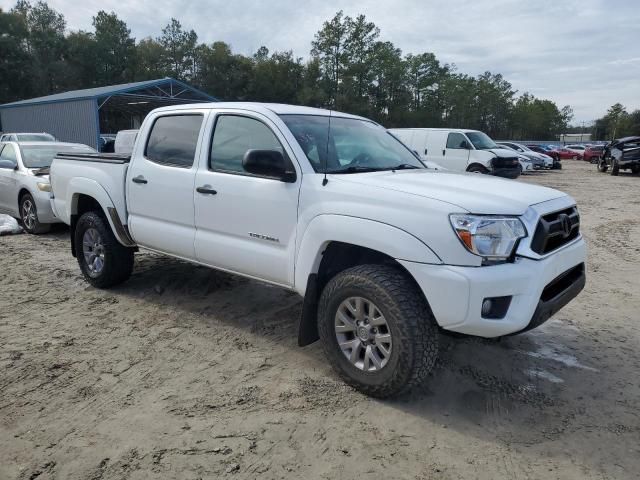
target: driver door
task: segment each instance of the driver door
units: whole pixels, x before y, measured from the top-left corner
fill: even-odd
[[[244,169],[242,162],[247,150],[280,150],[286,157],[293,158],[292,153],[285,148],[286,142],[269,119],[258,114],[225,112],[217,114],[209,131],[209,139],[204,143],[210,147],[200,164],[196,176],[194,197],[196,230],[195,251],[198,261],[210,266],[258,278],[286,286],[292,286],[299,189],[301,182],[300,171],[296,172],[297,180],[293,183],[286,183],[276,179],[249,174]]]
[[[442,163],[443,167],[456,171],[464,172],[467,168],[470,152],[471,144],[467,137],[463,134],[458,132],[452,132],[448,134],[445,150],[443,152],[443,158]]]

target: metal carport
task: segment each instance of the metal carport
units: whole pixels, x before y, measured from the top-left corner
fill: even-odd
[[[3,132],[49,132],[61,141],[83,143],[98,149],[100,134],[115,133],[121,129],[137,128],[147,114],[152,110],[162,106],[192,103],[217,101],[217,99],[183,82],[170,78],[161,79],[72,91],[0,105],[0,124]]]

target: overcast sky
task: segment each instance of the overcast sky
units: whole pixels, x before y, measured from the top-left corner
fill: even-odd
[[[171,17],[178,18],[186,29],[195,29],[202,43],[222,40],[230,44],[235,52],[251,54],[263,44],[272,51],[292,49],[297,56],[308,57],[311,40],[323,23],[341,9],[352,16],[362,13],[381,29],[381,39],[391,41],[405,53],[434,52],[441,62],[455,63],[461,72],[476,75],[487,70],[504,75],[520,93],[527,91],[539,97],[553,100],[560,106],[571,104],[575,114],[574,123],[588,122],[603,115],[610,105],[620,101],[629,111],[640,107],[640,11],[637,0],[365,0],[351,3],[334,0],[139,0],[132,2],[117,0],[50,0],[48,4],[65,15],[69,28],[91,30],[91,17],[99,10],[115,11],[128,24],[134,37],[158,36]],[[2,9],[12,8],[14,1],[0,0]]]

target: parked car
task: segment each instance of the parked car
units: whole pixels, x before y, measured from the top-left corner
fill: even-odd
[[[640,173],[640,136],[632,136],[615,140],[606,146],[602,156],[598,164],[598,171],[605,172],[610,169],[611,175],[618,175],[620,169],[626,170],[629,169],[635,174]]]
[[[134,144],[139,130],[135,129],[136,130],[123,130],[118,132],[115,138],[114,152],[120,154],[132,154]]]
[[[0,136],[0,142],[7,142],[11,141],[16,142],[37,142],[42,141],[49,142],[56,141],[55,137],[50,134],[42,132],[43,133],[7,133]]]
[[[540,154],[529,149],[525,146],[517,143],[511,142],[497,142],[498,145],[505,148],[510,149],[529,159],[532,163],[535,170],[537,170],[549,168],[549,169],[553,167],[553,160],[550,156]]]
[[[500,147],[488,136],[481,131],[459,129],[423,128],[412,128],[408,129],[390,129],[389,131],[411,149],[417,152],[422,160],[436,162],[452,172],[469,172],[490,174],[507,178],[518,178],[522,168],[518,156],[512,151]]]
[[[604,145],[590,145],[585,148],[583,155],[583,160],[589,162],[593,164],[598,164],[604,152]]]
[[[543,154],[548,156],[553,159],[553,169],[561,169],[562,167],[560,153],[557,148],[553,148],[545,145],[531,144],[527,144],[526,147],[537,153]]]
[[[582,160],[583,154],[583,153],[576,150],[573,150],[566,147],[559,147],[558,149],[560,156],[561,159]]]
[[[58,152],[75,152],[79,153],[96,152],[91,148],[83,144],[52,142],[6,142],[0,144],[0,213],[5,213],[21,220],[24,228],[29,233],[34,234],[45,233],[50,229],[50,225],[60,221],[52,212],[49,196],[51,190],[49,180],[49,168],[53,159]]]
[[[463,175],[426,169],[409,149],[375,122],[349,114],[298,106],[245,103],[214,103],[165,107],[153,111],[144,119],[131,156],[94,154],[57,156],[51,168],[53,206],[57,216],[71,227],[71,249],[88,284],[105,289],[127,280],[133,270],[135,249],[143,248],[273,284],[299,293],[305,298],[297,335],[300,346],[320,339],[329,363],[350,384],[370,396],[385,397],[402,392],[423,381],[437,360],[439,329],[483,337],[497,337],[536,328],[578,294],[585,283],[585,249],[574,199],[553,189],[486,176]]]

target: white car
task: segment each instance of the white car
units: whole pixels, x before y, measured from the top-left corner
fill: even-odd
[[[435,171],[426,168],[405,145],[373,121],[344,113],[298,106],[249,103],[213,103],[164,107],[150,112],[143,122],[131,155],[58,155],[51,166],[52,204],[57,216],[71,226],[71,249],[88,284],[106,289],[125,281],[133,271],[135,250],[142,248],[283,287],[305,297],[296,335],[301,346],[321,339],[327,360],[348,383],[371,396],[384,397],[400,393],[423,381],[437,360],[440,330],[483,337],[500,337],[537,327],[576,296],[584,288],[586,248],[574,199],[557,190],[493,177]]]
[[[44,233],[49,230],[50,224],[61,222],[52,212],[50,202],[49,168],[53,159],[58,152],[66,152],[88,153],[96,151],[85,145],[72,143],[48,142],[36,141],[38,142],[10,142],[0,143],[0,213],[5,213],[21,220],[26,231],[33,234]]]
[[[56,141],[55,137],[50,134],[42,132],[43,133],[8,133],[0,135],[0,142],[6,142],[10,141],[19,142],[51,142]]]
[[[463,172],[484,173],[507,178],[517,178],[522,172],[530,169],[530,165],[511,150],[499,146],[488,136],[484,133],[476,130],[437,128],[403,128],[388,130],[419,155],[422,160],[434,162],[451,171]]]

